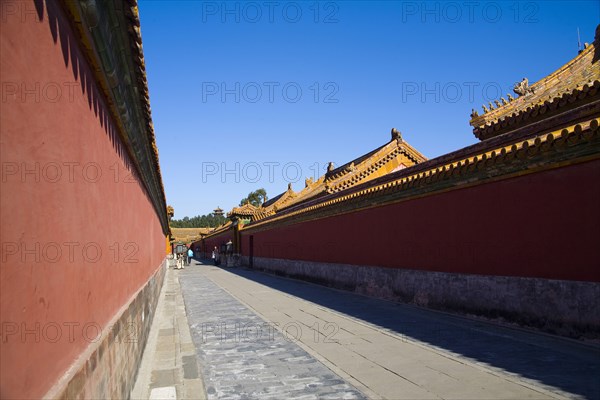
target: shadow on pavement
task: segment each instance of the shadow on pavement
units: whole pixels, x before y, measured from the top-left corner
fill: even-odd
[[[600,348],[557,337],[515,329],[402,304],[363,296],[297,280],[289,279],[245,268],[221,268],[228,272],[300,298],[374,325],[406,338],[418,341],[467,358],[478,364],[501,370],[511,375],[526,379],[533,383],[557,388],[563,391],[591,399],[600,399]],[[212,265],[212,260],[203,260],[205,264]]]

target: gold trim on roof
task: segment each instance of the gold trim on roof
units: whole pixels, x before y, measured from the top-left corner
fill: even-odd
[[[272,228],[273,224],[291,224],[313,220],[412,199],[444,191],[460,189],[473,185],[480,184],[484,180],[504,179],[533,172],[541,169],[554,168],[572,163],[576,163],[600,158],[600,117],[589,121],[546,133],[514,143],[491,148],[476,154],[443,163],[435,164],[423,170],[419,170],[419,164],[406,170],[396,178],[390,179],[361,188],[347,191],[340,195],[313,202],[299,209],[291,210],[245,226],[243,230],[256,231]]]
[[[266,206],[260,207],[255,212],[253,221],[264,219],[291,207],[300,207],[306,202],[316,198],[330,194],[336,193],[386,175],[400,168],[406,168],[428,160],[422,154],[403,140],[401,134],[393,128],[392,133],[392,140],[384,145],[335,169],[330,163],[328,172],[320,177],[315,181],[311,178],[305,179],[305,187],[298,192],[293,191],[290,183],[287,191],[276,197],[275,202],[269,202]]]
[[[553,73],[530,86],[526,77],[516,84],[514,90],[520,97],[514,98],[509,94],[506,99],[502,98],[484,107],[482,116],[474,109],[471,115],[470,125],[474,127],[473,132],[476,137],[483,140],[532,124],[589,102],[588,98],[596,96],[600,87],[599,39],[599,29],[596,28],[596,41],[587,47],[573,59]],[[580,117],[576,113],[573,117]]]

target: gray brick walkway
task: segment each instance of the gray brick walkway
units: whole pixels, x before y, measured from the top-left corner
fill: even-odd
[[[202,272],[211,266],[196,267],[192,266],[181,272],[180,279],[193,339],[197,348],[207,393],[209,399],[308,399],[312,398],[331,399],[346,399],[365,398],[362,394],[294,343],[301,331],[293,324],[280,327],[287,334],[283,335],[276,325],[268,323],[206,277]]]
[[[207,395],[209,399],[318,398],[423,399],[538,399],[559,398],[600,399],[600,347],[593,345],[418,308],[408,305],[374,299],[303,282],[274,276],[242,268],[219,268],[194,261],[186,270],[169,270],[144,356],[133,398],[200,398]]]
[[[153,400],[164,399],[201,399],[206,397],[204,391],[202,380],[197,363],[196,350],[192,340],[179,283],[179,271],[175,270],[171,266],[167,271],[144,352],[138,372],[138,376],[131,395],[131,399],[149,399]]]

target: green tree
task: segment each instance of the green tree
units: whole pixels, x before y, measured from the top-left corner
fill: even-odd
[[[199,215],[191,218],[186,216],[182,219],[170,221],[170,226],[176,228],[205,228],[209,227],[213,228],[221,225],[227,221],[227,218],[224,216],[216,216],[213,214],[209,214],[207,215]]]
[[[265,188],[261,188],[249,193],[247,197],[243,198],[240,202],[240,206],[245,205],[243,204],[249,203],[256,207],[260,207],[267,199],[267,194]]]

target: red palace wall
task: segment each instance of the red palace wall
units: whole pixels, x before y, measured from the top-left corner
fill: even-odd
[[[394,204],[307,222],[255,232],[248,230],[242,231],[243,256],[248,256],[250,234],[254,236],[254,257],[359,265],[368,265],[428,271],[598,282],[600,278],[600,248],[597,244],[600,231],[600,160],[546,171],[433,195]]]
[[[211,236],[204,239],[204,251],[206,257],[211,257],[211,253],[215,246],[221,251],[221,245],[226,244],[228,241],[233,240],[233,228],[232,228],[220,234],[215,236]],[[202,241],[192,243],[192,248],[198,246],[202,249]]]
[[[108,323],[156,273],[164,258],[164,237],[158,217],[144,189],[130,169],[131,164],[88,65],[77,45],[77,40],[62,12],[53,1],[41,7],[37,2],[3,2],[1,42],[2,97],[1,128],[2,192],[1,223],[2,258],[0,288],[2,330],[1,355],[1,398],[41,398],[93,342],[99,330],[106,331]]]

